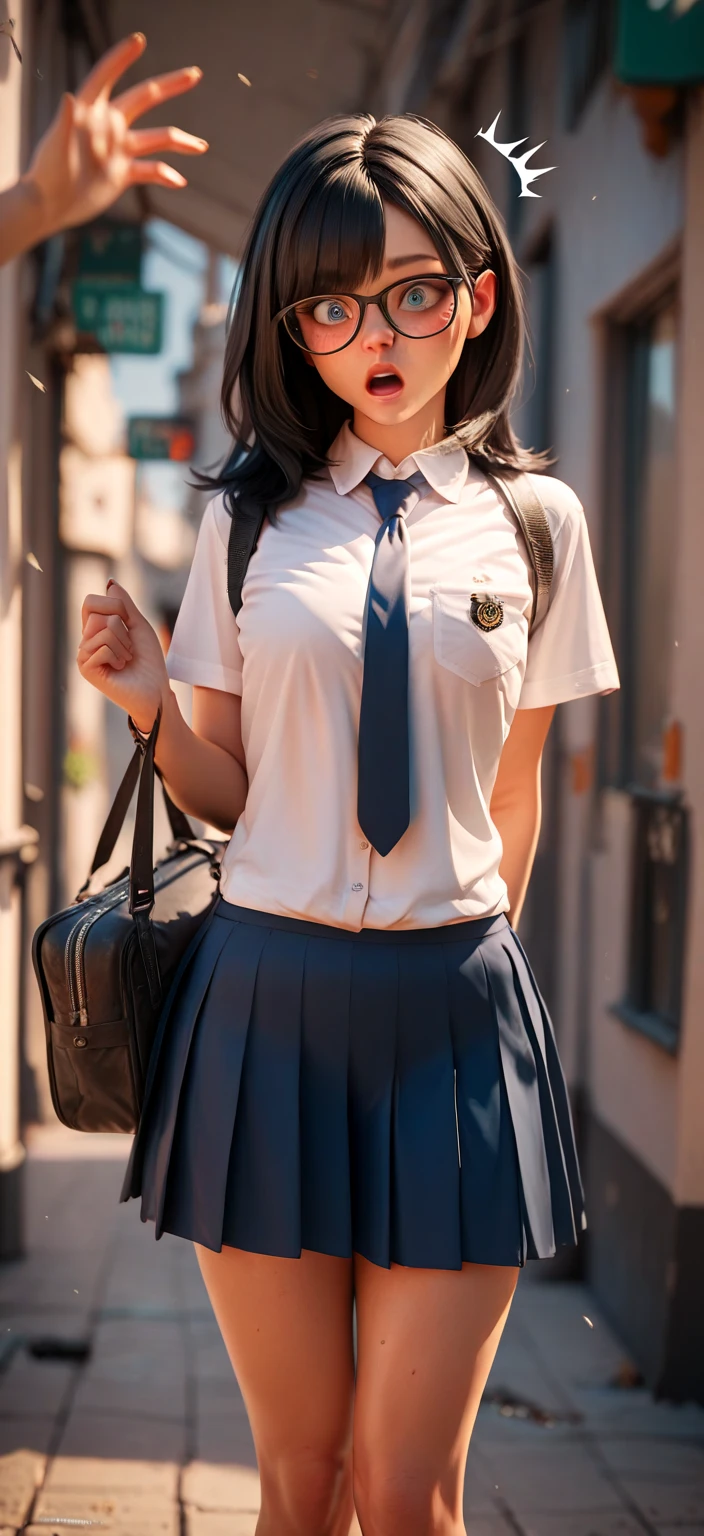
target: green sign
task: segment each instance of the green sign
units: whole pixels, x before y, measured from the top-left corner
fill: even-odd
[[[169,460],[173,462],[189,462],[195,453],[195,438],[193,424],[185,418],[147,417],[133,417],[128,420],[128,455],[138,460]]]
[[[127,282],[133,285],[140,284],[143,241],[143,226],[110,219],[99,219],[81,229],[78,247],[78,274],[80,278],[99,279],[111,282]]]
[[[619,0],[618,21],[614,70],[616,76],[625,83],[671,85],[686,84],[704,80],[704,0]]]
[[[108,353],[127,353],[149,355],[160,353],[162,345],[163,319],[163,294],[148,292],[135,285],[109,285],[105,283],[80,280],[73,286],[73,309],[75,322],[79,333],[91,334]]]

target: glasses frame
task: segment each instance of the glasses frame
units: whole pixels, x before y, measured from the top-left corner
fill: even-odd
[[[287,334],[299,349],[314,356],[331,356],[344,349],[351,344],[359,333],[368,305],[377,304],[387,322],[396,333],[412,340],[424,340],[443,333],[453,322],[457,313],[459,287],[465,283],[473,299],[475,277],[454,276],[443,272],[415,274],[407,278],[397,279],[372,296],[353,293],[325,293],[312,296],[308,299],[295,301],[281,309],[273,318],[272,324],[277,325],[283,321]],[[389,313],[386,299],[390,291],[400,286],[412,286],[415,282],[444,280],[452,286],[454,297],[453,309],[449,320],[440,329],[425,336],[410,336],[396,324]],[[353,334],[340,346],[325,352],[314,351],[293,335],[286,317],[303,304],[314,304],[326,298],[352,298],[359,306],[359,317]]]

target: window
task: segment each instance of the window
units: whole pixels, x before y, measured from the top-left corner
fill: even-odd
[[[631,797],[633,825],[627,983],[624,997],[612,1010],[624,1022],[648,1034],[669,1050],[676,1050],[679,1031],[681,979],[684,953],[688,851],[688,812],[675,779],[680,776],[672,758],[673,725],[669,717],[671,666],[678,640],[676,591],[677,507],[676,450],[678,345],[678,312],[676,294],[672,292],[653,309],[625,324],[613,325],[607,351],[606,528],[605,600],[621,678],[621,692],[601,700],[600,781],[622,789]]]
[[[607,366],[607,487],[605,600],[621,678],[621,691],[602,701],[601,782],[624,788],[633,784],[649,789],[662,785],[664,734],[668,722],[670,670],[677,641],[677,605],[675,600],[677,367],[677,302],[673,295],[654,312],[631,323],[612,327]]]
[[[615,0],[566,0],[564,19],[564,108],[565,126],[569,132],[575,129],[586,104],[608,63],[613,49]]]

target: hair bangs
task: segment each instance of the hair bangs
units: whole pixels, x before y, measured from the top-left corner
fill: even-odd
[[[337,168],[326,176],[320,172],[300,209],[289,208],[282,221],[276,262],[279,308],[317,294],[356,290],[383,270],[386,225],[379,191],[359,163]]]

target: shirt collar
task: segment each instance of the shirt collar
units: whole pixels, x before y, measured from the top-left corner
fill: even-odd
[[[383,479],[404,479],[416,469],[422,471],[433,490],[449,502],[458,502],[468,477],[469,463],[466,451],[458,444],[452,446],[447,442],[414,452],[396,467],[380,452],[354,435],[349,422],[345,422],[329,451],[328,457],[330,474],[337,493],[344,496],[362,483],[370,470],[374,469]]]

